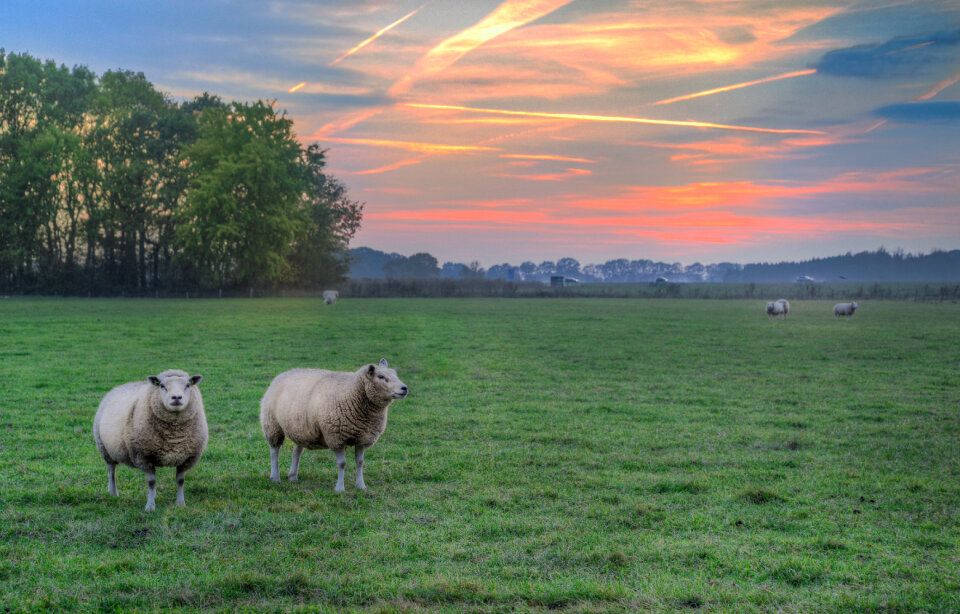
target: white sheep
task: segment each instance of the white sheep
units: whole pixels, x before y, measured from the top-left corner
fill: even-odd
[[[317,369],[296,369],[282,373],[272,381],[261,401],[260,423],[271,452],[271,481],[280,482],[278,461],[280,448],[287,436],[295,443],[288,479],[297,482],[299,462],[303,450],[329,448],[335,455],[338,471],[335,492],[344,491],[345,448],[355,446],[356,472],[356,488],[366,489],[363,477],[363,452],[373,445],[385,430],[389,405],[395,400],[407,397],[408,389],[382,358],[379,365],[369,364],[354,372],[339,372]]]
[[[785,320],[785,305],[778,301],[773,302],[766,302],[766,313],[770,319],[777,316],[782,316]]]
[[[118,495],[115,478],[116,465],[120,463],[142,470],[147,476],[148,493],[145,511],[155,510],[156,490],[156,467],[176,466],[177,506],[184,506],[184,474],[197,463],[208,442],[208,431],[202,397],[196,385],[203,379],[201,375],[191,376],[182,370],[167,370],[146,380],[127,383],[114,388],[104,396],[94,417],[93,434],[97,447],[108,467],[108,493]]]
[[[833,312],[836,320],[839,320],[839,316],[846,316],[848,320],[851,318],[858,306],[858,302],[852,302],[848,303],[839,303],[833,306]]]
[[[786,315],[789,314],[790,309],[790,305],[787,299],[782,298],[775,301],[782,305],[783,313],[783,317],[785,320]]]
[[[333,290],[327,290],[322,293],[324,304],[334,304],[337,300],[340,292]]]

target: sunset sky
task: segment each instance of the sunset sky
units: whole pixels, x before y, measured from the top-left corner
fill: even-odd
[[[638,0],[420,0],[372,1],[170,0],[161,2],[32,0],[5,3],[0,28],[0,48],[101,72],[120,68],[144,73],[159,89],[180,100],[208,91],[230,100],[274,99],[290,116],[302,141],[328,147],[329,169],[348,186],[352,198],[366,203],[363,227],[351,245],[404,253],[428,251],[442,261],[479,261],[483,266],[574,257],[584,264],[620,258],[709,263],[794,260],[887,246],[912,252],[960,248],[960,1]]]

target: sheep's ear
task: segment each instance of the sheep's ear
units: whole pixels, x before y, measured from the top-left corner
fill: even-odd
[[[160,379],[156,376],[152,376],[152,375],[147,378],[154,386],[160,386]]]
[[[375,372],[376,368],[374,364],[369,364],[367,370],[367,374],[368,376],[372,376]]]
[[[201,375],[195,375],[190,377],[189,381],[191,385],[195,385],[199,383],[203,378],[203,376]]]
[[[388,364],[385,358],[381,358],[380,362],[379,360],[379,365],[382,367],[387,367],[388,365]]]

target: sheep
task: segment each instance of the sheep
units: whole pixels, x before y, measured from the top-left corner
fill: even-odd
[[[118,496],[115,477],[116,466],[120,463],[142,470],[146,474],[148,490],[145,511],[153,511],[156,506],[156,467],[176,467],[177,505],[184,506],[184,476],[199,460],[208,442],[208,431],[202,397],[196,385],[204,378],[200,375],[190,375],[182,370],[167,370],[145,380],[126,383],[112,389],[102,399],[94,418],[93,433],[96,445],[108,468],[108,494]]]
[[[848,320],[851,318],[858,306],[858,302],[853,302],[849,303],[839,303],[833,306],[833,312],[836,320],[839,320],[839,316],[846,316]]]
[[[786,316],[790,312],[790,305],[786,298],[780,298],[776,302],[781,304],[783,308],[783,320]]]
[[[778,301],[773,302],[766,302],[766,313],[769,318],[773,318],[777,316],[782,316],[785,320],[785,308],[784,304]]]
[[[385,430],[389,405],[395,400],[407,397],[408,388],[382,358],[378,365],[367,364],[355,372],[339,372],[317,369],[295,369],[280,374],[274,378],[261,401],[260,423],[271,452],[271,481],[280,482],[278,462],[280,448],[287,436],[295,443],[288,479],[297,482],[300,457],[304,449],[329,449],[333,451],[339,472],[334,492],[344,492],[345,448],[355,446],[356,474],[356,489],[366,489],[363,474],[363,452],[375,443]]]
[[[324,304],[334,304],[337,300],[340,292],[333,290],[327,290],[322,293]]]

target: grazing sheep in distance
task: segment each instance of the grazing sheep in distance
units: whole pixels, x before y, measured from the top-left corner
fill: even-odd
[[[324,304],[334,304],[337,300],[340,292],[333,290],[327,290],[322,293]]]
[[[295,369],[279,374],[271,383],[261,401],[260,423],[271,452],[271,481],[279,482],[279,450],[287,436],[295,443],[288,479],[297,482],[300,457],[304,449],[331,449],[335,455],[338,471],[335,492],[344,491],[345,448],[355,446],[356,472],[356,488],[366,489],[363,477],[363,456],[365,450],[373,445],[385,430],[389,405],[395,400],[407,397],[408,389],[382,358],[379,365],[367,364],[355,372],[339,372],[317,369]]]
[[[777,316],[780,316],[785,319],[785,306],[778,301],[773,302],[766,302],[766,313],[769,318],[773,318]]]
[[[108,467],[108,493],[118,495],[115,478],[116,465],[120,463],[142,470],[147,476],[148,493],[145,511],[155,510],[156,486],[156,467],[176,466],[177,495],[176,504],[184,507],[184,474],[197,463],[208,442],[208,431],[202,397],[196,385],[203,379],[201,375],[191,376],[182,370],[167,370],[145,380],[127,383],[114,388],[103,397],[94,419],[93,434],[97,447]]]
[[[848,303],[839,303],[833,306],[833,312],[836,320],[838,320],[840,316],[846,316],[848,320],[851,318],[858,306],[858,302],[852,302]]]

